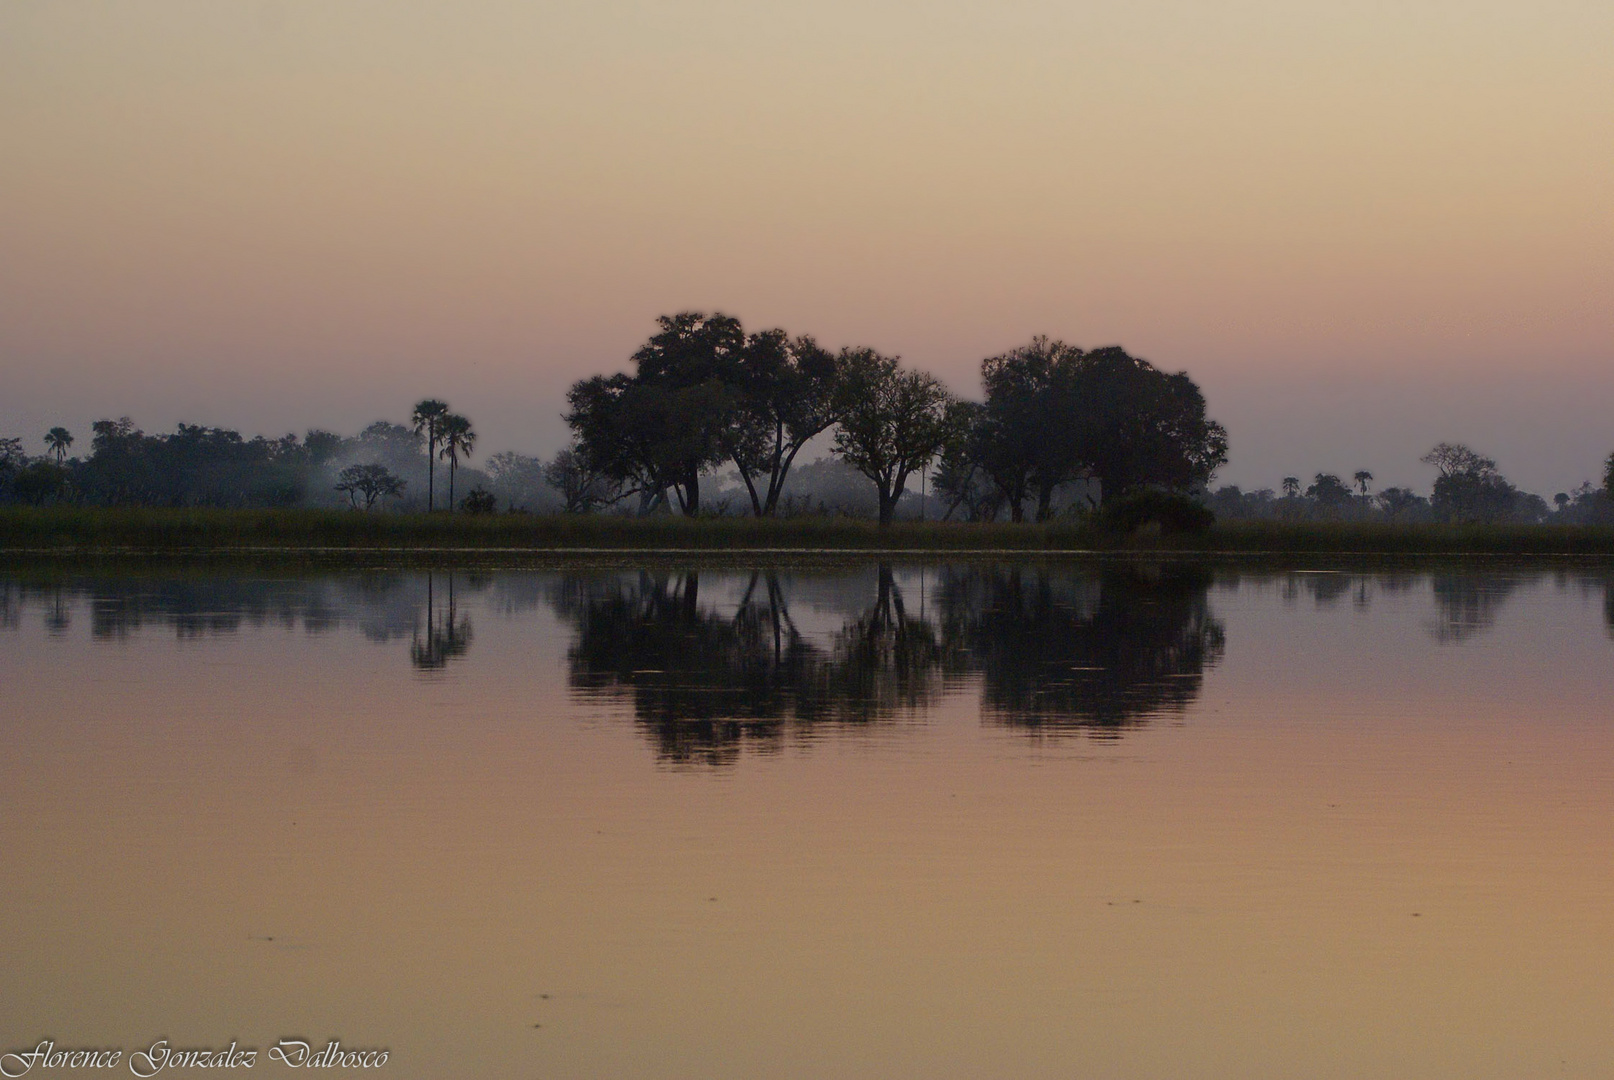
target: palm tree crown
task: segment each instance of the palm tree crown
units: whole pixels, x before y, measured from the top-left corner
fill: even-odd
[[[51,428],[45,437],[45,441],[50,450],[55,451],[60,466],[64,461],[67,448],[73,443],[74,439],[70,432],[64,427],[59,426]]]
[[[450,461],[450,511],[454,505],[454,480],[458,462],[462,456],[469,456],[474,446],[477,437],[468,419],[458,414],[449,414],[444,416],[440,422],[440,436],[444,445],[440,455]]]

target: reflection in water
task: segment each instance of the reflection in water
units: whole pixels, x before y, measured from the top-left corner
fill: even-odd
[[[933,625],[911,616],[889,566],[880,566],[875,601],[822,642],[812,642],[794,621],[779,574],[752,572],[732,612],[701,604],[700,573],[641,573],[635,577],[563,578],[555,595],[556,612],[576,626],[577,638],[569,653],[571,685],[587,693],[630,698],[636,718],[667,761],[718,764],[734,761],[743,743],[765,750],[777,748],[791,727],[803,732],[818,722],[866,722],[925,707],[938,692],[942,650]]]
[[[1441,574],[1433,577],[1431,585],[1437,608],[1437,620],[1430,630],[1441,643],[1459,643],[1493,626],[1504,603],[1523,582],[1518,576],[1504,575],[1481,576],[1454,574]]]
[[[1096,573],[1013,567],[942,569],[930,612],[916,612],[889,564],[879,566],[873,600],[816,643],[797,627],[779,575],[754,573],[733,610],[701,602],[699,574],[641,574],[636,578],[568,579],[557,594],[556,609],[578,629],[570,657],[572,685],[585,693],[624,697],[666,761],[733,762],[743,744],[775,749],[789,731],[806,737],[815,722],[877,722],[922,710],[962,676],[980,676],[986,715],[1002,723],[1047,731],[1080,730],[1110,734],[1155,715],[1179,711],[1199,693],[1203,671],[1222,655],[1224,632],[1208,611],[1209,574],[1200,568],[1116,567]]]
[[[949,576],[941,596],[949,638],[960,642],[983,677],[983,707],[988,716],[1007,724],[1050,730],[1088,729],[1108,734],[1158,714],[1180,712],[1200,691],[1204,670],[1218,661],[1226,645],[1223,626],[1210,615],[1207,596],[1211,575],[1201,567],[1183,565],[1158,568],[1127,566],[1112,567],[1090,577],[1038,568],[971,570]]]
[[[1431,635],[1442,644],[1459,644],[1492,627],[1507,599],[1529,579],[1519,574],[1476,574],[1449,572],[1427,575],[1399,572],[1358,573],[1331,570],[1281,573],[1281,596],[1290,605],[1306,593],[1320,609],[1334,606],[1348,595],[1357,609],[1368,610],[1375,595],[1407,594],[1427,581],[1435,603],[1435,617],[1426,624]],[[1233,570],[1226,577],[1235,582],[1245,575]],[[1265,575],[1251,575],[1258,581]]]
[[[426,604],[424,630],[417,626],[413,631],[410,649],[411,662],[416,668],[429,671],[445,668],[450,659],[463,657],[469,650],[472,632],[469,616],[456,610],[455,574],[451,571],[447,575],[447,600],[439,607],[435,597],[435,575],[428,573],[426,577]]]
[[[441,673],[472,651],[472,596],[482,614],[518,620],[547,605],[573,630],[567,679],[578,693],[624,702],[662,760],[717,765],[734,761],[745,746],[766,752],[831,729],[922,716],[952,689],[978,684],[984,718],[1011,728],[1114,737],[1132,725],[1181,712],[1201,693],[1205,673],[1225,652],[1225,629],[1210,607],[1211,569],[1187,563],[1068,565],[1031,563],[899,567],[864,564],[828,572],[659,570],[499,574],[374,572],[311,578],[253,578],[198,574],[0,580],[0,630],[15,631],[30,611],[53,639],[87,631],[95,640],[121,640],[151,627],[184,639],[273,626],[317,635],[348,628],[377,643],[407,642],[407,659],[418,671]],[[1213,575],[1221,589],[1274,588],[1287,604],[1308,596],[1322,610],[1349,603],[1364,613],[1381,597],[1401,602],[1426,592],[1434,610],[1427,629],[1441,643],[1460,644],[1493,626],[1512,595],[1544,578],[1543,573],[1271,572],[1222,567]],[[1614,636],[1614,583],[1605,572],[1557,572],[1556,582],[1601,603],[1609,634]]]

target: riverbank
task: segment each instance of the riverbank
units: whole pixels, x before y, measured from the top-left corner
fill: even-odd
[[[345,555],[386,554],[660,552],[1031,553],[1073,552],[1250,554],[1614,556],[1614,527],[1393,525],[1374,523],[1227,522],[1200,533],[1169,535],[1143,532],[1123,537],[1086,525],[1060,523],[1037,525],[900,522],[883,529],[866,520],[811,516],[783,519],[661,517],[641,519],[611,515],[405,515],[306,510],[0,508],[0,555],[18,559],[32,556],[308,552],[338,561]]]

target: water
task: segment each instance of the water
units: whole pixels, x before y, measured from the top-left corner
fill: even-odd
[[[1298,573],[1172,564],[869,564],[792,569],[578,567],[550,572],[233,576],[205,573],[0,577],[0,915],[0,1046],[258,1046],[289,1038],[390,1051],[383,1076],[594,1077],[1602,1077],[1614,1072],[1614,573],[1605,567]]]

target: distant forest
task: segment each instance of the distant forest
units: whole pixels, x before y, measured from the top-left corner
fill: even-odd
[[[632,355],[632,372],[581,380],[568,391],[565,413],[573,443],[547,460],[504,450],[472,465],[478,438],[472,422],[439,399],[423,399],[403,423],[380,419],[351,437],[317,429],[272,439],[183,423],[173,433],[145,434],[128,417],[94,422],[84,456],[72,452],[82,441],[62,426],[43,433],[45,453],[31,457],[20,438],[0,438],[0,502],[31,505],[211,507],[346,507],[365,512],[582,513],[790,516],[812,514],[969,521],[1042,521],[1118,513],[1196,525],[1219,519],[1614,524],[1614,453],[1603,463],[1602,487],[1588,483],[1548,500],[1516,489],[1489,458],[1461,444],[1440,443],[1421,459],[1439,474],[1429,494],[1400,487],[1375,488],[1371,472],[1284,477],[1277,488],[1247,491],[1211,483],[1229,453],[1225,428],[1208,418],[1202,392],[1185,372],[1167,373],[1115,346],[1089,350],[1042,337],[981,363],[984,401],[956,400],[935,377],[868,348],[829,349],[778,329],[751,332],[727,315],[687,312],[658,319],[658,331]],[[797,461],[809,446],[829,451],[812,461]]]

